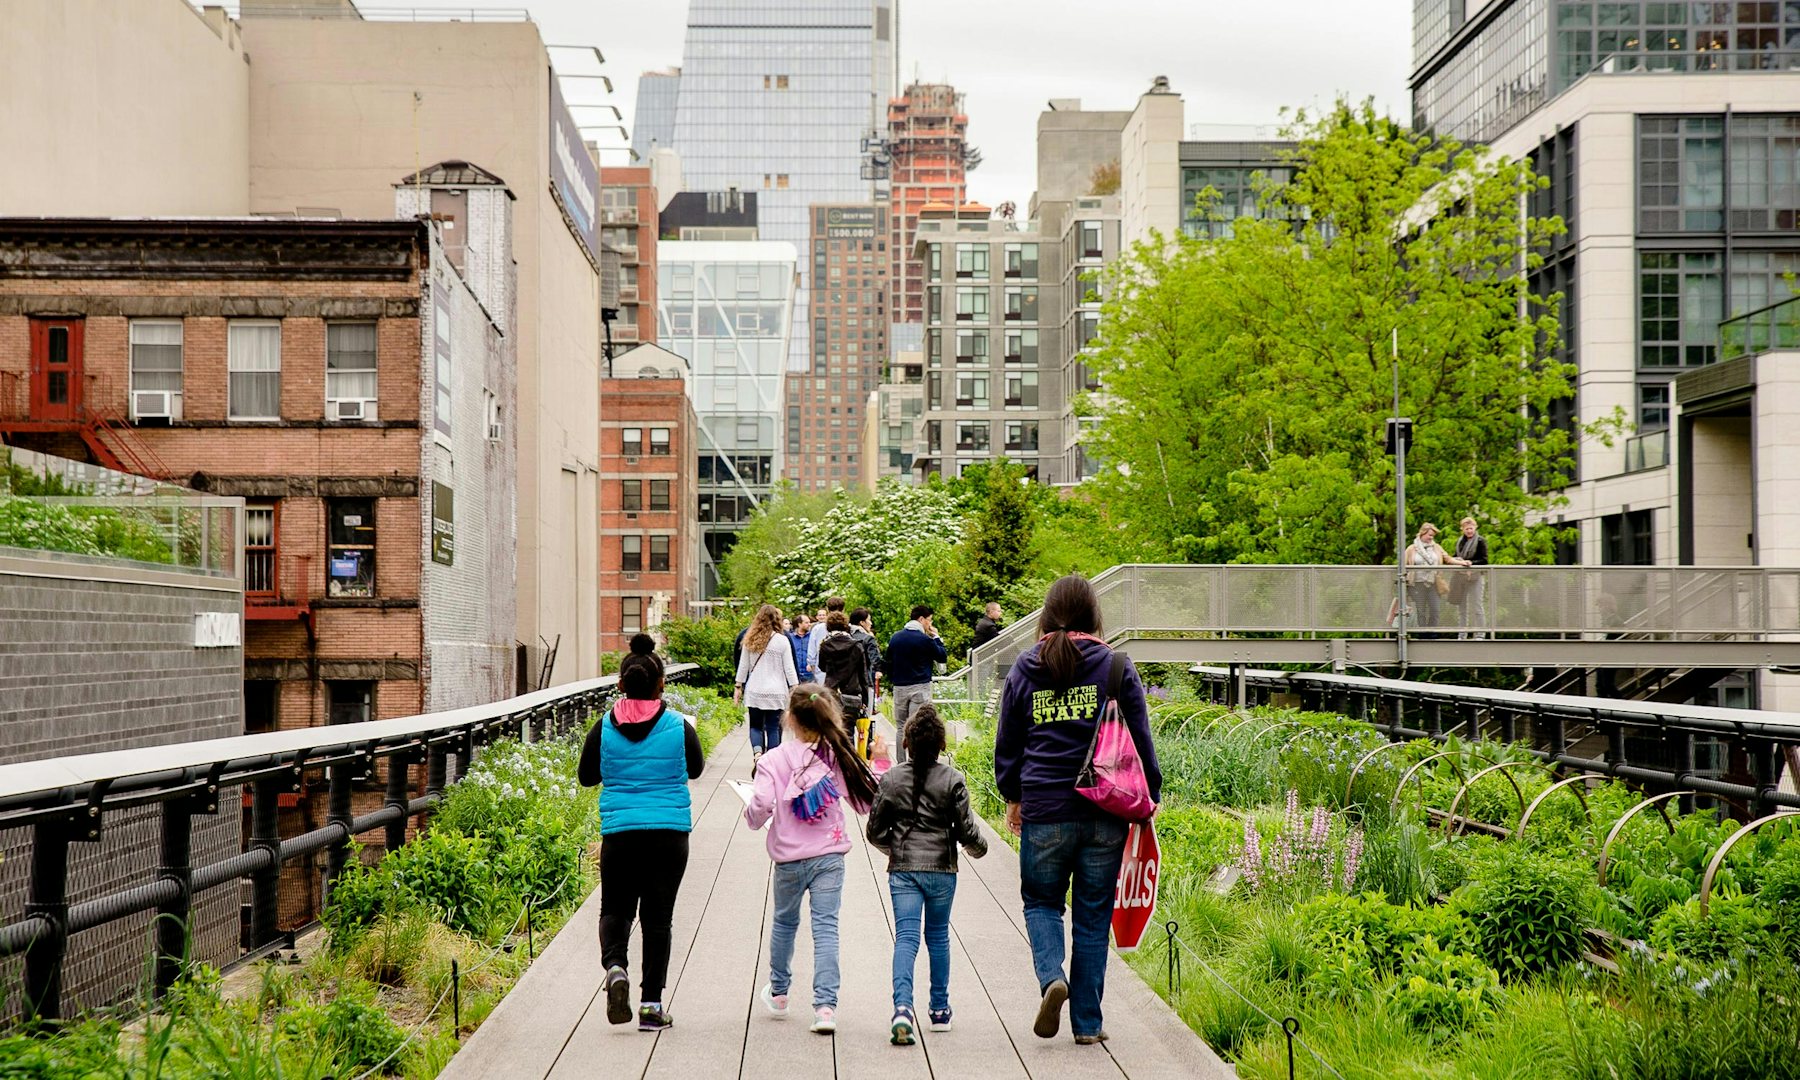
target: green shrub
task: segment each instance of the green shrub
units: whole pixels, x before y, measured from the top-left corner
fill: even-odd
[[[1413,907],[1390,904],[1375,893],[1353,896],[1338,895],[1321,897],[1297,908],[1295,914],[1311,945],[1321,953],[1366,951],[1371,967],[1380,974],[1394,974],[1408,951],[1430,940],[1454,951],[1474,952],[1476,941],[1475,927],[1464,915],[1446,906]]]
[[[1379,825],[1365,820],[1366,830],[1363,854],[1354,886],[1366,890],[1378,891],[1394,904],[1424,904],[1432,901],[1438,890],[1438,879],[1434,868],[1433,847],[1436,837],[1427,824],[1419,821],[1408,806]]]
[[[726,613],[709,615],[697,620],[677,615],[668,617],[659,627],[665,641],[664,651],[670,660],[677,663],[694,663],[700,669],[688,678],[699,685],[723,684],[730,687],[736,677],[732,656],[738,633],[748,625],[749,614]]]
[[[1474,925],[1479,952],[1493,967],[1510,979],[1544,972],[1578,960],[1589,915],[1594,906],[1594,885],[1577,867],[1508,846],[1496,846],[1473,867],[1472,879],[1452,896],[1453,907]]]
[[[391,853],[382,862],[392,881],[394,897],[390,911],[413,905],[425,910],[451,929],[481,937],[488,928],[496,895],[492,846],[484,837],[460,835],[446,830],[433,830]]]
[[[1706,916],[1701,915],[1698,898],[1672,905],[1662,912],[1652,924],[1649,941],[1657,948],[1699,961],[1716,961],[1735,956],[1750,957],[1776,953],[1778,942],[1773,915],[1751,895],[1711,896]]]
[[[391,873],[386,860],[374,867],[366,866],[355,856],[354,847],[344,873],[334,882],[329,898],[320,915],[320,921],[329,932],[330,947],[335,951],[341,951],[353,945],[364,930],[385,912],[393,912],[395,898]]]
[[[378,1007],[360,994],[345,993],[325,1005],[311,1004],[292,1009],[282,1017],[282,1029],[285,1034],[330,1048],[332,1055],[343,1066],[360,1069],[378,1065],[397,1052],[406,1037],[405,1032]]]
[[[1419,1030],[1440,1038],[1459,1032],[1491,1017],[1501,1002],[1500,976],[1487,964],[1471,954],[1443,949],[1429,937],[1408,949],[1398,977],[1386,995],[1386,1005],[1391,1014]]]

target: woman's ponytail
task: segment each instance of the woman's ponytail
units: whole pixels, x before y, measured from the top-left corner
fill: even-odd
[[[865,807],[873,801],[877,783],[866,763],[857,751],[845,725],[836,692],[816,683],[803,683],[791,689],[787,713],[798,727],[817,736],[831,752],[845,779],[849,796]]]
[[[1076,632],[1101,637],[1102,625],[1098,598],[1088,580],[1079,574],[1071,574],[1057,580],[1049,588],[1040,614],[1038,655],[1053,687],[1062,688],[1072,685],[1080,673],[1082,658],[1080,647],[1070,636]]]

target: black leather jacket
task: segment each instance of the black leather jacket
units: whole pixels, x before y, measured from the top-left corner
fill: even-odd
[[[941,762],[933,764],[914,805],[914,764],[909,761],[892,767],[882,779],[869,814],[866,835],[869,842],[888,855],[888,872],[956,872],[958,868],[958,844],[974,859],[985,855],[988,846],[973,814],[964,778],[955,768]]]

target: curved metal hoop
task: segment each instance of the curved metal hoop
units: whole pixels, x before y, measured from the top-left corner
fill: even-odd
[[[1239,730],[1258,719],[1255,715],[1246,713],[1239,722],[1233,725],[1225,732],[1224,737],[1229,738]]]
[[[1363,768],[1378,754],[1391,749],[1408,745],[1404,742],[1386,742],[1368,752],[1359,759],[1353,767],[1348,778],[1344,802],[1347,807],[1350,803],[1353,795],[1354,785]]]
[[[1700,893],[1700,915],[1703,919],[1707,916],[1710,892],[1716,874],[1732,847],[1765,824],[1784,819],[1800,820],[1800,811],[1786,809],[1749,822],[1724,841],[1708,865],[1702,879]]]
[[[1300,722],[1292,720],[1278,720],[1271,723],[1255,734],[1252,738],[1252,745],[1259,743],[1262,738],[1271,732],[1286,726],[1299,726]]]
[[[1491,758],[1468,749],[1467,743],[1460,749],[1443,751],[1422,759],[1410,767],[1402,776],[1390,801],[1390,811],[1398,806],[1400,796],[1413,775],[1423,766],[1441,759],[1450,759],[1451,766],[1460,780],[1467,781],[1468,777],[1455,758],[1466,752],[1473,759],[1495,764]]]
[[[1517,782],[1506,770],[1519,767],[1533,767],[1550,771],[1548,766],[1536,761],[1516,761],[1493,764],[1469,777],[1455,795],[1450,805],[1445,821],[1445,835],[1453,835],[1456,823],[1456,814],[1463,798],[1472,785],[1490,773],[1498,772],[1511,784],[1519,803],[1521,814],[1525,811],[1526,801],[1522,791]]]
[[[1540,792],[1525,809],[1517,827],[1511,838],[1515,840],[1522,839],[1531,816],[1550,794],[1561,788],[1573,785],[1588,779],[1607,780],[1606,775],[1590,772],[1583,772],[1557,782]],[[1591,833],[1592,823],[1592,812],[1582,787],[1571,788],[1580,801],[1584,814],[1588,819]]]
[[[1690,790],[1678,790],[1646,798],[1630,808],[1615,821],[1603,843],[1597,866],[1599,884],[1604,887],[1607,882],[1610,848],[1630,820],[1645,809],[1657,806],[1668,830],[1673,833],[1675,827],[1662,804],[1671,799],[1686,795],[1699,795],[1700,793]]]

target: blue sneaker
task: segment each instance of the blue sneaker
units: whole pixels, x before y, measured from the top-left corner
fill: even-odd
[[[947,1007],[940,1010],[935,1009],[928,1011],[929,1030],[933,1032],[948,1032],[952,1030],[952,1010]]]
[[[912,1045],[915,1041],[916,1021],[911,1007],[902,1005],[896,1007],[890,1027],[890,1041],[893,1045],[902,1046]]]

